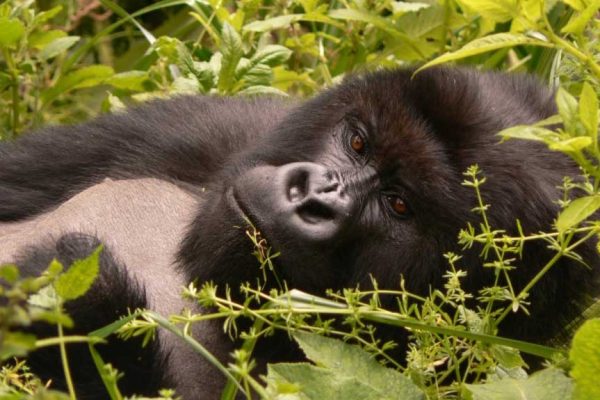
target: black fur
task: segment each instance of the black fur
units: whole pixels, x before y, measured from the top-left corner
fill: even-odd
[[[496,133],[505,127],[538,121],[555,113],[553,95],[531,77],[440,68],[427,70],[411,78],[412,71],[384,71],[351,78],[311,100],[298,105],[273,100],[188,97],[153,102],[121,114],[104,116],[80,126],[49,128],[0,146],[0,221],[16,221],[42,212],[104,178],[159,177],[195,190],[206,187],[203,204],[179,248],[179,265],[189,279],[233,286],[260,276],[249,241],[238,228],[241,219],[226,198],[232,186],[242,207],[281,254],[277,270],[290,286],[320,294],[325,288],[368,287],[370,274],[384,287],[397,288],[402,273],[410,290],[423,294],[440,285],[447,265],[442,253],[457,250],[457,232],[469,222],[478,223],[471,210],[476,204],[473,190],[461,186],[465,169],[477,163],[488,180],[482,189],[485,201],[492,204],[488,214],[493,227],[515,233],[515,218],[520,220],[527,233],[551,229],[560,193],[557,188],[563,176],[577,174],[575,166],[563,156],[533,142],[511,141],[500,144]],[[309,170],[326,170],[333,186],[347,188],[336,201],[350,194],[354,213],[335,226],[335,235],[315,243],[293,236],[295,226],[274,224],[275,213],[261,212],[254,203],[266,194],[245,184],[267,185],[272,170],[280,171],[290,165]],[[596,292],[599,263],[592,243],[580,250],[591,269],[569,259],[562,260],[539,283],[530,296],[532,317],[514,314],[501,325],[502,334],[524,339],[545,340],[553,336],[580,308],[583,296]],[[552,255],[544,243],[528,243],[513,279],[516,291],[523,287]],[[478,248],[466,252],[460,266],[468,270],[465,289],[473,291],[492,282],[492,272],[482,268]],[[403,197],[410,209],[409,215],[396,219],[381,203],[381,194],[390,191]],[[368,157],[359,158],[345,145],[347,136],[360,129],[368,140]],[[326,201],[310,209],[311,220],[333,220],[338,210]],[[149,381],[128,375],[136,389]],[[143,303],[143,295],[133,290],[134,303]],[[74,310],[76,319],[87,317],[87,313]],[[125,277],[107,283],[121,286]],[[127,301],[119,299],[120,310]]]

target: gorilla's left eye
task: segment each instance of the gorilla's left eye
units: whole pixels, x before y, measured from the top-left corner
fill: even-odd
[[[353,150],[359,154],[361,154],[365,151],[366,145],[365,140],[358,134],[353,134],[350,139],[350,145]]]
[[[409,210],[407,205],[404,200],[400,197],[395,195],[388,195],[387,194],[386,199],[390,207],[394,212],[395,213],[400,216],[404,216],[408,214]]]

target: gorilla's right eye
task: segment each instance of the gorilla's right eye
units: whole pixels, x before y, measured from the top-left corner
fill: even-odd
[[[353,150],[359,154],[363,154],[365,150],[366,146],[365,140],[358,134],[353,134],[351,137],[350,141],[350,145]]]

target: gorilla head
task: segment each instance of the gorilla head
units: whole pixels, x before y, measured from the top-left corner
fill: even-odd
[[[352,78],[293,110],[272,132],[261,137],[216,176],[204,209],[194,222],[179,253],[184,268],[191,277],[232,285],[232,277],[253,281],[257,271],[248,240],[230,227],[244,225],[244,219],[250,220],[280,255],[276,260],[279,274],[293,287],[321,294],[325,288],[368,287],[372,275],[382,287],[397,288],[403,274],[408,289],[422,294],[441,284],[442,274],[449,268],[442,254],[451,250],[458,252],[457,234],[469,221],[477,225],[480,217],[471,211],[476,205],[474,189],[462,186],[464,170],[476,163],[488,179],[482,188],[484,201],[491,204],[487,215],[493,228],[515,233],[517,218],[528,233],[551,229],[558,210],[559,186],[563,176],[577,171],[561,154],[550,152],[540,143],[511,141],[499,145],[498,130],[520,123],[532,123],[555,113],[552,93],[543,89],[532,78],[452,69],[433,69],[412,77],[410,71],[385,71]],[[555,315],[569,316],[582,291],[589,289],[590,276],[597,275],[598,260],[591,247],[580,249],[593,269],[565,260],[546,275],[531,296],[532,314],[545,321],[518,316],[504,324],[508,333],[526,338],[548,338],[564,321]],[[528,244],[512,278],[516,290],[521,289],[552,256],[545,243]],[[478,248],[465,252],[460,266],[468,271],[465,289],[474,291],[492,283],[493,272],[483,270]]]

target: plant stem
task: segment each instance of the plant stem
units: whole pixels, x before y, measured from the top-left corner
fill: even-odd
[[[58,335],[60,340],[59,343],[61,359],[62,364],[66,383],[68,388],[69,394],[71,400],[75,400],[77,399],[69,367],[68,362],[64,337],[62,324],[58,323]]]

